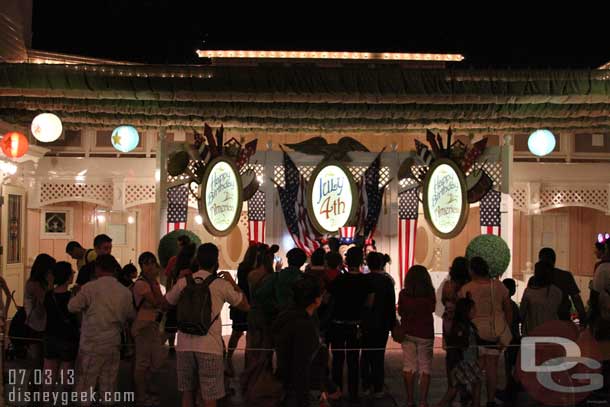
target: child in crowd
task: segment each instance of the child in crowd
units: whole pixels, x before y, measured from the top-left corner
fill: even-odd
[[[480,404],[480,399],[482,372],[478,362],[477,329],[471,321],[475,314],[475,304],[473,300],[469,298],[463,298],[458,300],[456,304],[452,328],[450,334],[446,337],[448,350],[452,352],[446,363],[450,364],[449,371],[449,386],[447,392],[436,407],[443,407],[448,406],[453,400],[457,394],[459,386],[470,386],[472,394],[472,405],[478,407]]]

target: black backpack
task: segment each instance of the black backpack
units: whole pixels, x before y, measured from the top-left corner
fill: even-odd
[[[200,278],[196,278],[197,282],[190,275],[186,276],[187,286],[181,291],[177,306],[177,326],[179,331],[190,335],[203,336],[207,335],[209,330],[215,321],[219,318],[219,314],[212,318],[212,300],[209,286],[217,277],[214,273],[204,280]]]

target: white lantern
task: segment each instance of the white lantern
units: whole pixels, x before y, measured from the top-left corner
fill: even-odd
[[[137,147],[139,142],[139,135],[137,131],[134,127],[130,126],[119,126],[113,130],[111,137],[111,142],[114,148],[121,152],[127,153],[131,151]]]
[[[528,140],[528,148],[531,153],[535,155],[540,157],[545,156],[552,152],[555,149],[556,143],[555,137],[552,132],[546,129],[535,130],[529,137]]]
[[[49,113],[43,113],[36,116],[33,120],[31,126],[31,130],[33,135],[38,141],[46,143],[56,141],[61,135],[63,129],[61,121],[55,114]]]

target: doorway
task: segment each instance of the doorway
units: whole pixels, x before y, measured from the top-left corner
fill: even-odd
[[[25,282],[26,278],[25,273],[24,227],[25,215],[25,189],[13,186],[3,186],[2,191],[3,204],[1,211],[1,231],[0,236],[2,247],[1,265],[2,269],[2,274],[5,279],[10,290],[15,292],[15,299],[18,304],[23,304],[23,298]]]
[[[127,211],[107,211],[98,209],[95,213],[95,235],[102,234],[107,234],[112,240],[112,253],[121,266],[132,263],[137,265],[137,256],[138,250],[137,231],[138,213],[135,211],[131,212]]]
[[[536,263],[540,249],[547,247],[554,248],[557,257],[556,267],[566,270],[570,268],[570,238],[570,230],[569,213],[562,211],[552,211],[532,216],[532,263]]]

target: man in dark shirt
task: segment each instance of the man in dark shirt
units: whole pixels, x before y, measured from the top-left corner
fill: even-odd
[[[339,388],[343,388],[343,364],[347,357],[349,398],[353,401],[358,400],[359,376],[359,363],[361,344],[360,332],[362,321],[370,310],[374,300],[374,289],[371,282],[370,276],[361,273],[361,268],[363,261],[363,253],[361,248],[354,247],[347,250],[346,261],[348,268],[348,272],[341,275],[330,285],[329,292],[334,301],[331,330],[331,342],[333,359],[332,366],[332,379]]]
[[[112,251],[112,239],[108,235],[104,234],[100,234],[95,237],[94,242],[94,249],[97,257],[104,255],[110,255]],[[82,286],[95,278],[95,262],[90,262],[82,267],[78,272],[76,283],[77,285]]]
[[[292,289],[294,284],[303,274],[300,269],[305,263],[307,259],[307,256],[303,250],[299,248],[292,248],[286,255],[288,266],[279,272],[276,279],[276,286],[275,291],[277,304],[280,312],[291,308],[293,304],[293,294]]]
[[[586,312],[580,295],[580,291],[571,272],[555,268],[556,255],[553,249],[549,248],[542,248],[539,253],[539,261],[547,263],[553,267],[552,284],[556,286],[562,291],[563,299],[558,311],[558,316],[560,320],[571,320],[571,305],[573,304],[579,316],[580,326],[582,327],[586,326]]]
[[[370,252],[367,256],[367,261],[370,271],[368,275],[374,290],[374,300],[371,311],[363,322],[362,344],[363,348],[361,362],[363,389],[367,392],[373,392],[375,398],[383,398],[384,376],[384,368],[385,350],[390,333],[396,322],[396,302],[393,278],[383,270],[390,256],[377,252]]]
[[[282,383],[285,395],[283,405],[289,407],[310,406],[309,394],[312,362],[320,346],[319,335],[315,322],[312,317],[322,301],[322,293],[319,281],[316,277],[309,275],[304,275],[293,284],[294,300],[294,306],[289,310],[280,313],[273,327],[275,345],[277,352],[277,376]]]

